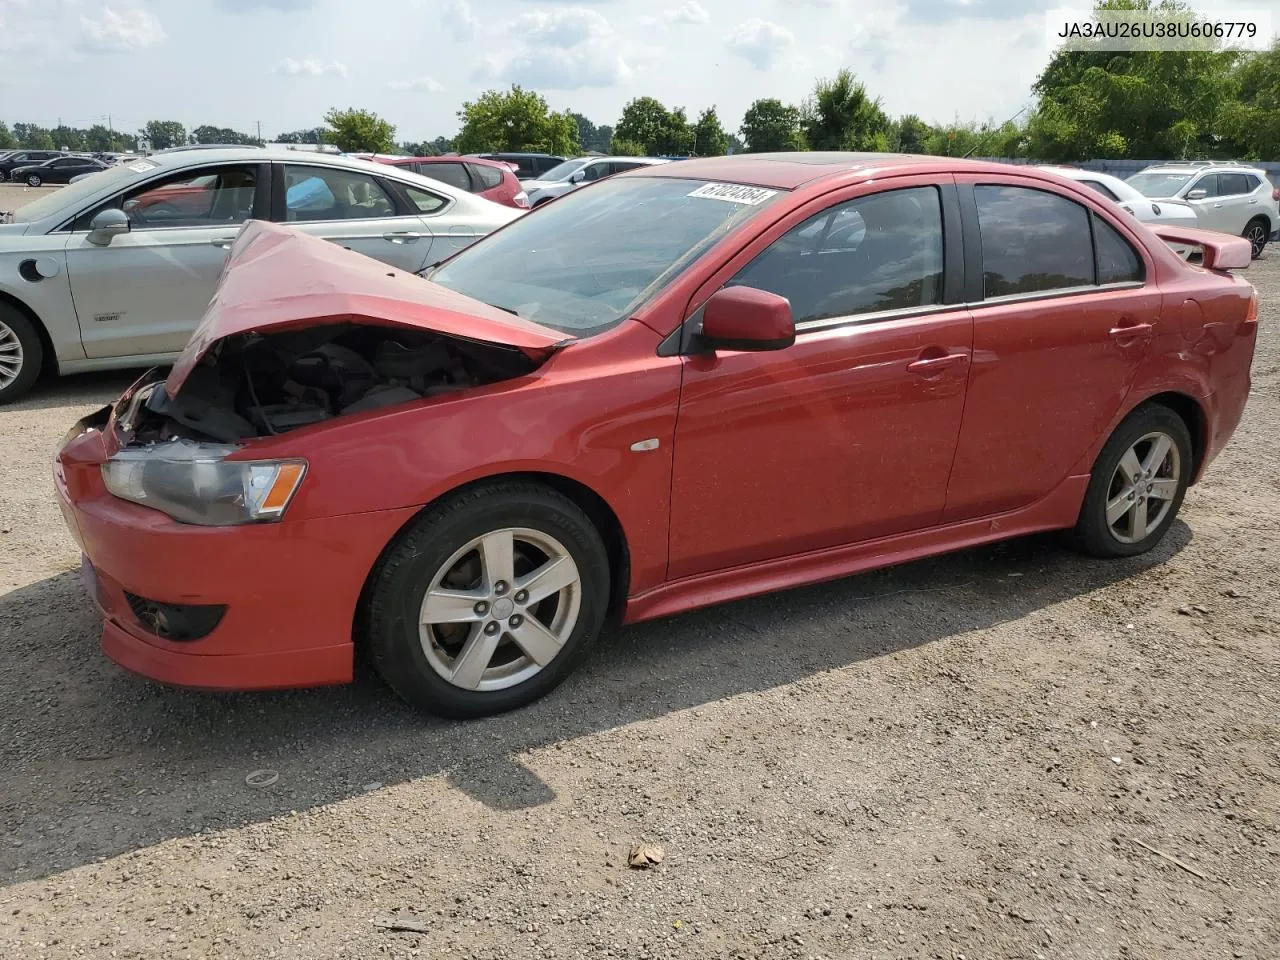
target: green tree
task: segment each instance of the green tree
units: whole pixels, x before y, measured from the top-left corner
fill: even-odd
[[[720,156],[726,154],[729,143],[729,137],[721,124],[714,106],[702,111],[694,127],[694,153],[698,156]]]
[[[848,150],[883,151],[889,148],[890,123],[878,99],[871,99],[850,69],[841,69],[834,78],[819,80],[810,99],[802,111],[802,124],[809,147],[814,150]]]
[[[688,121],[684,108],[676,108],[670,111],[659,101],[651,97],[641,97],[632,100],[625,107],[613,133],[614,141],[627,141],[645,147],[641,155],[657,156],[666,155],[684,156],[693,152],[695,143],[695,133]]]
[[[532,151],[566,155],[578,152],[578,122],[568,113],[552,113],[543,97],[536,92],[513,84],[508,91],[487,90],[473,101],[464,102],[457,114],[463,126],[454,143],[455,148],[463,153],[510,151]]]
[[[456,148],[453,139],[442,136],[438,136],[428,144],[434,149],[436,153],[441,155],[455,152]]]
[[[239,132],[229,128],[220,128],[210,125],[201,125],[192,131],[190,137],[191,142],[195,144],[259,145],[263,142],[251,135]]]
[[[280,133],[274,142],[286,144],[321,144],[326,142],[326,137],[329,131],[322,127]]]
[[[140,132],[141,137],[149,141],[153,150],[160,150],[189,144],[185,127],[177,121],[152,121],[148,122]]]
[[[324,119],[327,126],[324,142],[332,143],[344,152],[385,153],[395,150],[395,127],[372,112],[354,108],[342,110],[335,107],[326,112]]]
[[[0,120],[0,149],[11,149],[18,147],[18,142],[9,129],[6,123]]]
[[[1178,158],[1228,155],[1237,147],[1222,136],[1232,116],[1238,116],[1235,66],[1241,55],[1214,48],[1201,51],[1140,50],[1119,52],[1090,49],[1087,45],[1082,49],[1058,48],[1032,88],[1039,101],[1027,127],[1029,151],[1035,157],[1059,162],[1097,157]],[[1170,21],[1194,16],[1181,0],[1105,0],[1095,5],[1095,12],[1130,9],[1148,10]]]
[[[644,144],[634,141],[622,139],[615,136],[611,141],[608,152],[618,156],[646,156],[646,148]]]
[[[574,119],[578,127],[578,141],[583,151],[608,152],[613,135],[613,128],[608,125],[597,126],[584,115],[576,112],[569,113]]]
[[[917,116],[912,114],[901,117],[894,126],[894,137],[896,141],[896,148],[899,152],[915,154],[926,153],[925,144],[932,131],[931,127]]]
[[[13,127],[13,135],[19,146],[26,149],[45,150],[55,150],[56,146],[49,130],[34,124],[24,123],[15,123]]]
[[[795,107],[784,104],[776,98],[757,99],[746,111],[740,131],[744,141],[746,151],[754,153],[803,150],[805,147],[800,127],[800,111]]]
[[[65,149],[69,151],[82,151],[86,150],[85,133],[79,129],[61,125],[51,130],[50,135],[57,149]]]
[[[1238,63],[1232,80],[1238,92],[1238,100],[1224,107],[1222,115],[1222,132],[1239,146],[1240,155],[1254,159],[1272,160],[1280,158],[1280,42],[1274,42],[1267,51],[1245,54]]]

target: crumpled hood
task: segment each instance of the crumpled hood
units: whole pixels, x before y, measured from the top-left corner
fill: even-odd
[[[571,338],[332,243],[277,224],[251,220],[244,226],[231,249],[216,292],[198,326],[166,379],[166,393],[175,397],[188,375],[215,343],[235,334],[349,322],[412,328],[516,348],[539,362]]]

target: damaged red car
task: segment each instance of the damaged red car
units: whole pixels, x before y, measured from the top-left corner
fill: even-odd
[[[1246,240],[1193,230],[1150,231],[1086,189],[1045,171],[940,158],[811,153],[692,160],[618,175],[521,218],[418,278],[281,226],[250,222],[236,241],[215,298],[176,366],[144,376],[115,403],[74,427],[57,456],[54,479],[68,525],[83,548],[85,577],[104,618],[104,651],[122,666],[164,682],[212,689],[261,689],[345,682],[361,647],[390,686],[412,704],[449,716],[477,716],[516,707],[548,692],[580,661],[607,621],[637,621],[1036,531],[1063,530],[1089,554],[1119,558],[1150,550],[1170,529],[1185,493],[1233,434],[1248,397],[1258,315],[1254,288],[1230,271],[1250,263]],[[1199,247],[1201,263],[1182,262],[1165,240]]]

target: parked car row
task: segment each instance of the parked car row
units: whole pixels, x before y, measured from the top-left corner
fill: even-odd
[[[515,708],[549,692],[579,665],[609,618],[635,622],[1032,532],[1063,529],[1085,553],[1118,559],[1151,551],[1172,527],[1185,494],[1233,435],[1247,400],[1259,316],[1256,291],[1233,272],[1251,262],[1245,239],[1182,225],[1145,227],[1096,189],[1043,170],[951,158],[818,153],[697,159],[628,170],[524,215],[508,209],[510,224],[417,278],[316,240],[301,212],[332,219],[336,204],[393,213],[402,199],[447,188],[386,165],[226,157],[214,205],[229,224],[254,214],[235,242],[218,293],[171,371],[155,371],[70,431],[54,467],[57,492],[103,620],[103,649],[120,665],[164,682],[214,689],[265,689],[351,681],[357,644],[393,690],[421,709],[465,718]],[[35,292],[113,276],[109,232],[129,229],[126,213],[165,208],[179,222],[190,216],[177,196],[143,207],[140,201],[176,176],[166,171],[42,215],[28,242],[69,222],[71,270],[58,270],[56,242],[27,269]],[[200,313],[150,260],[146,292],[128,302],[158,330]],[[80,325],[87,346],[113,325],[137,326],[105,284],[74,296],[110,313]],[[1198,246],[1201,265],[1179,259],[1165,240]]]

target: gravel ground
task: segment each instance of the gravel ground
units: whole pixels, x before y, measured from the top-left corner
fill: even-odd
[[[73,569],[78,559],[50,492],[49,459],[68,425],[127,385],[129,375],[68,378],[0,412],[0,770],[0,957],[213,957],[904,958],[1274,958],[1280,948],[1280,528],[1275,505],[1280,486],[1280,253],[1249,271],[1263,295],[1262,335],[1248,417],[1157,553],[1130,561],[1100,563],[1063,551],[1052,537],[1032,538],[623,630],[604,639],[583,672],[534,708],[485,722],[449,723],[415,716],[368,676],[348,688],[266,695],[209,695],[162,688],[123,673],[98,653],[98,626]],[[649,871],[627,869],[627,849],[637,841],[661,845],[666,859]],[[245,783],[261,768],[279,776],[267,787]]]

